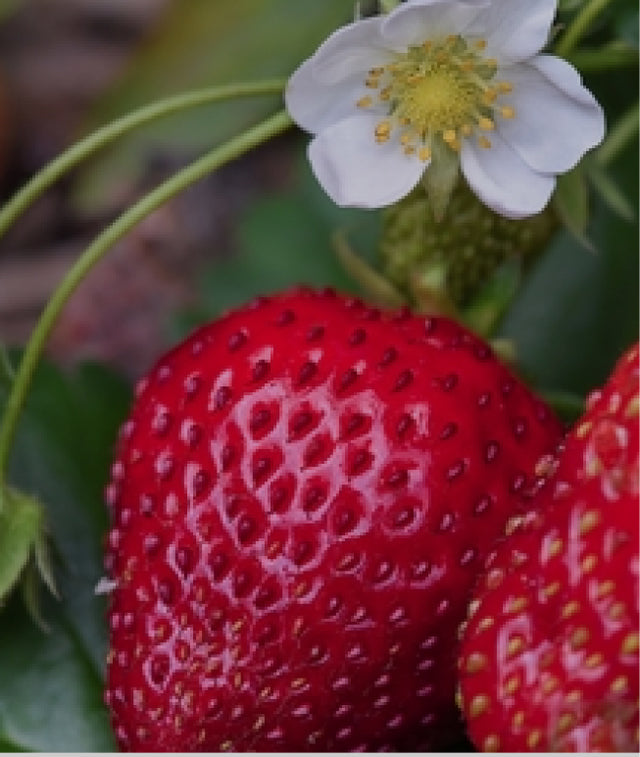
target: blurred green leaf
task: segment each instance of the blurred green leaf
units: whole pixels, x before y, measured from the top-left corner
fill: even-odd
[[[102,703],[102,679],[107,640],[104,619],[104,598],[96,597],[93,590],[102,573],[102,539],[108,523],[102,496],[118,426],[125,414],[130,395],[126,383],[99,366],[86,365],[66,376],[48,364],[40,367],[21,422],[11,460],[10,473],[11,484],[37,497],[43,504],[53,544],[54,571],[62,599],[58,602],[45,596],[41,613],[51,631],[45,635],[33,622],[17,597],[0,613],[0,744],[6,741],[7,747],[43,751],[111,751],[114,746],[106,711]],[[5,379],[0,380],[0,406],[5,402],[9,384]]]
[[[607,204],[610,209],[622,219],[631,222],[635,217],[635,210],[631,202],[617,185],[614,180],[607,171],[601,168],[597,163],[593,162],[589,164],[588,172],[589,178],[594,188],[602,200]]]
[[[198,87],[289,75],[330,33],[353,16],[353,2],[342,0],[214,0],[190,0],[173,3],[154,35],[132,59],[120,82],[98,102],[84,130],[89,131],[155,99]],[[203,150],[235,135],[273,111],[277,105],[275,98],[252,98],[247,100],[200,108],[159,121],[122,139],[79,174],[74,197],[81,208],[88,210],[98,207],[139,175],[142,165],[159,149],[181,154]]]
[[[638,339],[638,281],[639,275],[637,218],[632,224],[615,215],[604,205],[597,202],[590,227],[597,254],[589,253],[566,232],[559,234],[527,279],[519,297],[501,325],[500,333],[516,343],[519,364],[528,378],[539,388],[583,395],[603,382],[623,350]],[[612,167],[623,191],[638,205],[638,147],[637,142],[623,151]]]
[[[618,0],[615,21],[615,30],[619,38],[630,45],[638,49],[639,43],[639,24],[640,14],[637,0]]]
[[[318,186],[305,161],[300,162],[299,177],[293,190],[257,199],[239,219],[237,230],[237,254],[212,264],[203,274],[200,306],[190,313],[183,314],[179,319],[179,334],[215,316],[256,296],[270,293],[299,284],[331,286],[341,291],[363,294],[361,290],[343,269],[333,245],[333,235],[339,228],[353,234],[364,250],[372,249],[379,216],[364,211],[340,209],[330,202]]]

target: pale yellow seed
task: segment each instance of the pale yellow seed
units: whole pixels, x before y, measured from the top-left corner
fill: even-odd
[[[562,552],[564,545],[562,539],[556,537],[549,546],[549,557],[551,558],[559,556]]]
[[[565,713],[560,716],[558,723],[558,729],[560,733],[565,733],[569,731],[576,723],[576,718],[574,714],[570,713]]]
[[[598,598],[601,598],[611,593],[615,590],[615,584],[612,580],[608,580],[603,582],[598,586],[597,595]]]
[[[579,439],[583,439],[587,436],[591,429],[594,424],[590,421],[585,421],[578,426],[576,430],[576,435]]]
[[[628,688],[628,679],[624,676],[619,676],[611,683],[610,689],[613,694],[620,695],[624,694]]]
[[[561,586],[559,582],[553,582],[542,589],[542,593],[547,599],[557,594],[560,590]]]
[[[239,672],[235,674],[234,679],[234,686],[238,689],[242,688],[241,687],[243,682],[242,676],[243,675]]]
[[[506,694],[511,695],[515,694],[518,690],[520,686],[520,680],[518,676],[513,676],[509,678],[505,684],[504,689]]]
[[[566,695],[565,700],[568,704],[572,704],[573,705],[577,704],[581,701],[582,697],[582,692],[576,689],[571,691]]]
[[[488,696],[480,694],[474,697],[472,701],[469,709],[470,717],[473,718],[478,717],[486,712],[489,708],[490,704],[490,700]]]
[[[266,721],[266,719],[264,715],[260,715],[256,720],[253,726],[253,730],[258,731],[263,728],[264,725]]]
[[[475,652],[471,654],[467,659],[466,665],[466,669],[467,673],[472,674],[478,673],[483,670],[487,667],[487,657],[483,654]]]
[[[622,646],[622,653],[625,655],[630,655],[638,652],[639,646],[639,637],[638,633],[630,633],[624,640]]]
[[[478,625],[478,632],[482,632],[489,629],[493,626],[495,622],[494,618],[490,617],[484,617]]]
[[[535,730],[530,733],[527,740],[527,745],[531,750],[535,750],[541,739],[542,735],[539,730]]]
[[[583,535],[591,531],[599,522],[599,516],[597,511],[588,511],[581,517],[580,524],[580,534]]]
[[[588,573],[592,571],[596,567],[598,560],[595,555],[587,555],[583,560],[581,564],[581,568],[583,573]]]
[[[524,641],[521,636],[516,636],[511,638],[507,646],[507,656],[511,657],[516,655],[524,649]]]
[[[512,728],[516,731],[521,729],[524,724],[525,718],[525,714],[523,711],[519,711],[513,716],[512,723]]]
[[[622,602],[614,602],[609,609],[608,614],[611,620],[620,620],[625,616],[626,612],[626,605]]]
[[[500,740],[498,736],[493,734],[485,738],[483,745],[483,751],[488,752],[495,752],[499,751],[500,747]]]
[[[545,694],[550,694],[558,688],[558,681],[555,677],[551,676],[544,681],[542,688]]]
[[[580,604],[576,600],[572,600],[566,604],[563,608],[562,613],[562,618],[567,619],[572,616],[576,614],[580,609]]]
[[[571,636],[571,644],[574,649],[578,649],[582,647],[586,644],[590,637],[589,631],[584,627],[580,627],[575,630]]]
[[[592,669],[602,666],[604,660],[602,654],[598,653],[594,653],[588,657],[585,661],[585,667]]]
[[[224,742],[220,743],[219,751],[225,752],[232,751],[233,749],[233,742],[229,740]]]
[[[636,418],[640,413],[640,398],[637,394],[629,401],[625,409],[625,418]]]
[[[304,687],[307,683],[306,679],[301,677],[296,679],[291,682],[291,688],[295,689],[299,689]]]
[[[508,602],[506,612],[509,614],[515,614],[519,613],[527,607],[530,601],[525,597],[519,597],[517,598],[513,598]]]

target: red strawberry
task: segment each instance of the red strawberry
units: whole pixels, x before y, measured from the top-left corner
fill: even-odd
[[[519,751],[638,751],[638,630],[639,626],[638,545],[639,514],[638,349],[634,348],[621,360],[604,390],[591,394],[585,415],[569,436],[553,471],[521,525],[491,555],[463,636],[459,662],[461,701],[472,741],[481,749]]]
[[[533,462],[556,445],[561,431],[552,414],[494,358],[482,342],[449,320],[414,317],[407,312],[389,314],[328,292],[297,291],[258,301],[207,326],[163,358],[142,383],[129,421],[124,425],[107,497],[115,521],[108,538],[107,568],[114,585],[109,615],[111,634],[106,695],[119,745],[126,750],[329,750],[401,748],[444,743],[459,729],[455,701],[455,632],[464,615],[470,587],[491,542],[511,513],[523,507],[533,483]]]

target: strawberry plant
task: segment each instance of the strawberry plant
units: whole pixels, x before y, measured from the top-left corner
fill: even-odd
[[[638,336],[637,122],[637,6],[626,0],[538,0],[527,4],[390,1],[358,4],[364,16],[330,34],[345,14],[337,2],[315,10],[307,29],[271,68],[243,58],[237,76],[281,74],[308,54],[291,80],[233,81],[176,94],[104,125],[55,159],[0,208],[0,235],[53,183],[110,144],[113,151],[79,175],[78,194],[107,193],[112,169],[127,171],[146,129],[174,145],[210,144],[202,107],[229,108],[214,134],[226,139],[128,208],[94,239],[55,290],[26,344],[0,348],[0,744],[6,751],[444,749],[637,749],[637,521],[637,355],[623,360],[601,393],[591,394]],[[172,313],[167,349],[133,387],[99,363],[64,371],[40,358],[64,305],[111,247],[151,212],[208,174],[290,130],[294,120],[312,134],[286,142],[288,179],[276,193],[251,200],[238,220],[236,254],[203,266],[190,310]],[[285,2],[243,2],[257,16],[238,38],[262,48],[262,29],[279,29]],[[141,80],[155,92],[167,82],[159,41],[142,55]],[[184,71],[205,38],[195,3],[184,15]],[[266,116],[276,96],[289,106],[244,131],[248,116]],[[579,540],[580,577],[570,571]],[[215,66],[230,52],[218,41]],[[515,18],[512,36],[497,21]]]

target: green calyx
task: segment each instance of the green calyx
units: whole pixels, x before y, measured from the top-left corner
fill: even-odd
[[[457,314],[464,312],[485,289],[502,265],[518,262],[524,268],[541,252],[558,226],[557,218],[550,207],[528,219],[515,221],[498,215],[482,204],[463,181],[459,181],[452,191],[441,221],[435,217],[427,188],[421,184],[404,199],[384,212],[380,248],[381,266],[384,276],[418,309]]]
[[[51,592],[57,596],[57,592],[50,563],[44,511],[41,505],[33,498],[14,489],[6,488],[0,490],[0,607],[17,587],[21,588],[26,605],[33,617],[41,626],[45,625],[40,617],[37,598],[39,582],[44,582]]]

